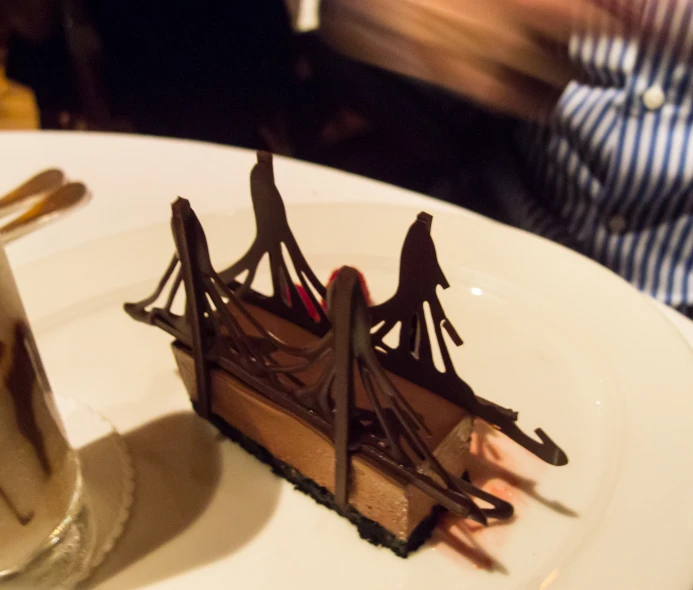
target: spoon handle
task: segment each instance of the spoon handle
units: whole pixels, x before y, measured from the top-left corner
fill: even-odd
[[[74,182],[62,186],[39,201],[26,211],[0,228],[0,236],[3,243],[7,244],[49,222],[81,203],[86,202],[89,195],[85,184]]]
[[[65,177],[63,172],[58,169],[48,169],[36,175],[0,198],[0,217],[10,213],[26,200],[57,189],[64,183]]]

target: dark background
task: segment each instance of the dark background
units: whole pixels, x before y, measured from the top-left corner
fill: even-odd
[[[8,42],[8,76],[33,88],[38,98],[42,128],[124,131],[204,140],[271,151],[343,169],[452,201],[493,216],[495,212],[484,197],[483,180],[476,176],[477,164],[488,152],[488,127],[507,124],[442,91],[335,55],[315,34],[293,34],[281,0],[53,0],[51,32],[38,42],[13,35]]]

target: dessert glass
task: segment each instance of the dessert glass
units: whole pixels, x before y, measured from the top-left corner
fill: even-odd
[[[4,248],[0,247],[0,590],[72,588],[87,574],[96,536],[90,507],[83,484],[78,455],[69,445],[26,316]]]

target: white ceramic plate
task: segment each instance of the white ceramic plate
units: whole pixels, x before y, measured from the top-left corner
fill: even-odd
[[[121,303],[148,295],[169,259],[173,245],[167,223],[112,235],[25,264],[17,274],[54,389],[89,402],[124,432],[137,469],[137,494],[125,535],[91,583],[99,588],[172,588],[420,589],[570,589],[689,590],[693,584],[693,505],[689,499],[693,472],[690,429],[693,385],[693,355],[681,337],[648,301],[606,270],[562,248],[472,215],[451,212],[434,217],[433,236],[451,288],[440,295],[447,312],[466,343],[453,354],[458,371],[480,395],[519,410],[522,429],[544,428],[570,455],[568,467],[549,468],[497,436],[489,441],[501,464],[487,471],[489,489],[512,497],[519,515],[513,524],[463,534],[453,522],[449,533],[462,538],[455,551],[447,534],[404,561],[359,539],[354,527],[270,474],[269,470],[191,415],[164,333],[132,321],[121,310]],[[336,265],[352,264],[364,271],[376,301],[386,297],[395,289],[400,245],[418,210],[395,206],[333,204],[288,206],[291,226],[312,267],[323,280]],[[248,246],[255,230],[250,213],[202,215],[217,267],[230,262]],[[479,567],[459,551],[476,556]]]

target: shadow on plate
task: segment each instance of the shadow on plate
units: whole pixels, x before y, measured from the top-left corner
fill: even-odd
[[[122,536],[113,551],[83,587],[100,590],[141,588],[226,557],[241,548],[261,531],[274,511],[280,491],[280,480],[264,468],[248,477],[249,464],[256,460],[225,440],[214,428],[191,412],[180,412],[153,421],[123,435],[132,456],[135,472],[135,495],[130,517]],[[82,451],[86,453],[100,453],[97,440]],[[233,461],[224,462],[224,455],[233,454]]]
[[[579,514],[558,500],[545,497],[537,489],[538,481],[523,476],[503,464],[503,457],[494,443],[495,439],[503,437],[496,430],[484,422],[478,420],[475,432],[477,439],[470,454],[467,468],[475,485],[483,488],[491,481],[495,479],[503,481],[510,486],[521,491],[533,500],[560,515],[572,518],[578,518]]]
[[[503,436],[498,431],[479,419],[472,441],[471,451],[468,457],[467,469],[473,483],[489,492],[513,503],[516,509],[514,516],[507,520],[491,521],[487,528],[468,520],[449,514],[444,517],[433,532],[432,545],[450,549],[457,555],[478,569],[507,576],[510,573],[503,563],[496,558],[488,548],[486,541],[479,536],[489,529],[510,527],[518,518],[517,504],[522,502],[514,492],[520,491],[530,500],[547,508],[561,516],[571,518],[579,518],[578,513],[558,500],[546,497],[538,489],[538,480],[518,474],[511,461],[498,443],[503,441]],[[525,450],[515,448],[515,452],[529,455]],[[539,462],[536,458],[532,457],[532,461]]]

